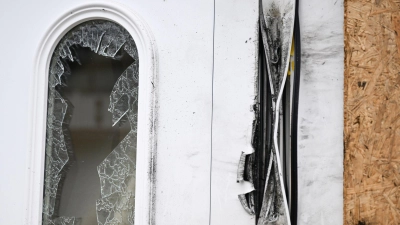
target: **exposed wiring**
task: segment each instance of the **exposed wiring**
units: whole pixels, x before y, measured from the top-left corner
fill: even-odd
[[[283,197],[283,200],[286,207],[285,208],[286,214],[288,217],[288,225],[290,225],[290,215],[289,211],[288,202],[286,196],[284,185],[281,161],[279,150],[278,141],[278,130],[279,122],[280,104],[282,96],[282,95],[285,85],[287,75],[288,65],[290,64],[287,64],[285,71],[279,91],[275,109],[275,117],[273,137],[274,146],[276,158],[276,161],[278,169],[279,180]]]

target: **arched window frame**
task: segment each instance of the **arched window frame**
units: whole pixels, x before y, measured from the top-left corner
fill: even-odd
[[[137,142],[136,183],[135,214],[135,224],[154,224],[155,186],[156,135],[157,107],[157,53],[154,39],[147,25],[139,15],[126,6],[113,2],[103,2],[94,4],[86,3],[70,10],[59,18],[48,30],[43,36],[36,54],[30,92],[31,98],[29,109],[29,125],[30,135],[27,173],[28,177],[25,210],[24,225],[40,225],[42,221],[43,187],[44,177],[45,153],[46,124],[49,68],[51,57],[56,46],[62,37],[71,29],[81,23],[91,20],[100,19],[112,21],[122,26],[130,33],[136,44],[140,60],[139,69],[138,117]]]

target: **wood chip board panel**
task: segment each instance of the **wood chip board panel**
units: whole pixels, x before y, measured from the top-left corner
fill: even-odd
[[[345,0],[345,58],[344,105],[344,197],[344,224],[348,225],[375,224],[400,224],[400,124],[400,0]]]

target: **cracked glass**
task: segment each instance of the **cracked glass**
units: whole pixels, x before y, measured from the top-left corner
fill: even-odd
[[[42,224],[47,225],[129,225],[134,224],[135,178],[136,165],[138,74],[139,59],[136,46],[130,34],[122,27],[114,22],[102,20],[94,20],[80,24],[72,29],[60,40],[53,53],[50,64],[49,73],[46,131],[46,143]]]

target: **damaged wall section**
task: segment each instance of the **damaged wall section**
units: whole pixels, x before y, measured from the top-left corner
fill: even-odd
[[[242,153],[238,168],[238,182],[244,180],[254,184],[255,191],[245,194],[239,195],[240,202],[246,211],[251,215],[256,215],[256,224],[290,224],[289,205],[287,190],[286,161],[286,156],[290,156],[290,133],[291,97],[284,98],[286,102],[282,102],[282,95],[291,95],[290,79],[287,75],[289,68],[289,63],[293,58],[291,54],[296,2],[291,0],[283,1],[265,0],[260,2],[260,40],[259,73],[257,81],[257,94],[253,108],[255,115],[253,123],[253,132],[252,145],[254,149],[254,153],[247,155]],[[285,122],[286,126],[281,125]]]

